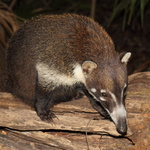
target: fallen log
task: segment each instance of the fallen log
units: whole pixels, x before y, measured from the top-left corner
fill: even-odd
[[[119,149],[120,145],[122,149],[134,149],[137,145],[141,143],[138,139],[139,135],[142,137],[146,137],[145,143],[143,142],[145,147],[149,146],[146,140],[150,139],[147,131],[150,126],[149,117],[150,119],[150,99],[149,101],[150,93],[150,73],[138,73],[133,75],[129,77],[129,88],[127,96],[126,103],[128,114],[128,119],[129,125],[128,136],[132,139],[125,138],[113,139],[119,135],[116,131],[114,124],[108,120],[103,119],[91,106],[89,102],[86,97],[79,100],[74,100],[70,102],[62,103],[54,107],[53,111],[57,117],[54,119],[54,123],[52,124],[41,121],[36,114],[36,112],[9,93],[0,93],[0,125],[1,129],[0,136],[0,148],[6,149],[12,147],[13,144],[15,150],[20,147],[23,149],[38,149],[38,147],[42,147],[41,149],[82,149],[92,149],[96,150],[101,148],[106,149],[112,148],[113,149]],[[19,140],[18,145],[13,141],[17,141],[19,136]],[[134,147],[130,139],[136,144]],[[138,134],[137,130],[142,132]],[[24,143],[28,143],[25,147]],[[131,130],[133,130],[133,135],[131,131]],[[142,134],[144,131],[145,135]]]

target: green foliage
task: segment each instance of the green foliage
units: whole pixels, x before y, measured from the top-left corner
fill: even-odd
[[[135,18],[139,18],[140,16],[140,21],[143,28],[144,20],[144,14],[145,8],[147,5],[149,1],[150,0],[115,0],[113,12],[109,21],[109,24],[112,23],[112,22],[117,16],[122,15],[123,12],[123,18],[122,29],[124,30],[126,26],[126,25],[130,25],[131,23],[135,23]]]

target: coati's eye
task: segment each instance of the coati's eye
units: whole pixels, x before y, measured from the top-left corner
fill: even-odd
[[[104,97],[107,97],[107,94],[103,92],[103,93],[100,94]]]
[[[100,93],[101,91],[101,96],[103,97],[107,97],[108,96],[105,89],[101,89]]]

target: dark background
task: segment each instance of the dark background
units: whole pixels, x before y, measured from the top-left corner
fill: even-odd
[[[135,6],[131,20],[131,22],[128,26],[126,19],[124,29],[122,28],[123,24],[125,11],[123,10],[119,12],[114,18],[110,24],[109,23],[111,16],[112,16],[114,7],[116,0],[97,0],[96,2],[94,14],[95,14],[94,20],[101,24],[104,28],[109,34],[112,38],[116,46],[116,50],[120,52],[125,51],[129,51],[133,54],[128,65],[128,73],[131,74],[137,72],[146,71],[150,71],[150,5],[149,0],[147,0],[147,4],[144,8],[144,15],[143,26],[140,17],[140,8],[138,4],[138,0]],[[17,27],[25,21],[37,15],[42,14],[56,14],[71,13],[75,13],[91,17],[92,0],[34,0],[29,0],[31,1],[23,0],[2,0],[0,3],[3,7],[0,7],[0,22],[1,31],[3,31],[3,35],[0,31],[0,71],[5,73],[5,59],[6,47],[8,46],[8,42],[10,38],[13,34],[16,29],[12,29],[12,32],[8,34],[7,28],[6,28],[4,23],[1,18],[7,16],[4,14],[3,16],[3,10],[7,11],[16,15],[17,16],[15,20],[17,23]],[[10,28],[14,28],[8,20],[8,18],[7,23]],[[1,79],[4,74],[0,73]],[[122,1],[126,2],[129,0],[122,0]],[[5,45],[2,43],[5,39]],[[121,1],[118,0],[118,2],[122,2]]]

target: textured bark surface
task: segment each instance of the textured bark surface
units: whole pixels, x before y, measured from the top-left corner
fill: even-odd
[[[115,150],[119,149],[124,150],[148,150],[150,147],[149,143],[150,139],[150,72],[145,72],[143,73],[138,73],[134,74],[129,77],[129,85],[127,97],[126,101],[126,105],[128,113],[128,124],[129,128],[127,137],[121,138],[117,132],[116,132],[114,124],[108,120],[104,120],[91,106],[87,98],[85,97],[81,99],[59,104],[60,105],[55,106],[53,110],[57,118],[54,119],[54,123],[47,123],[40,120],[35,111],[28,106],[24,104],[18,99],[14,97],[8,93],[0,93],[0,149],[7,150],[7,149],[12,150],[27,150],[25,149],[31,150],[42,149],[46,150],[50,149],[57,150],[61,149],[68,150],[88,149],[93,150],[99,150],[101,149],[106,150],[110,149]]]

